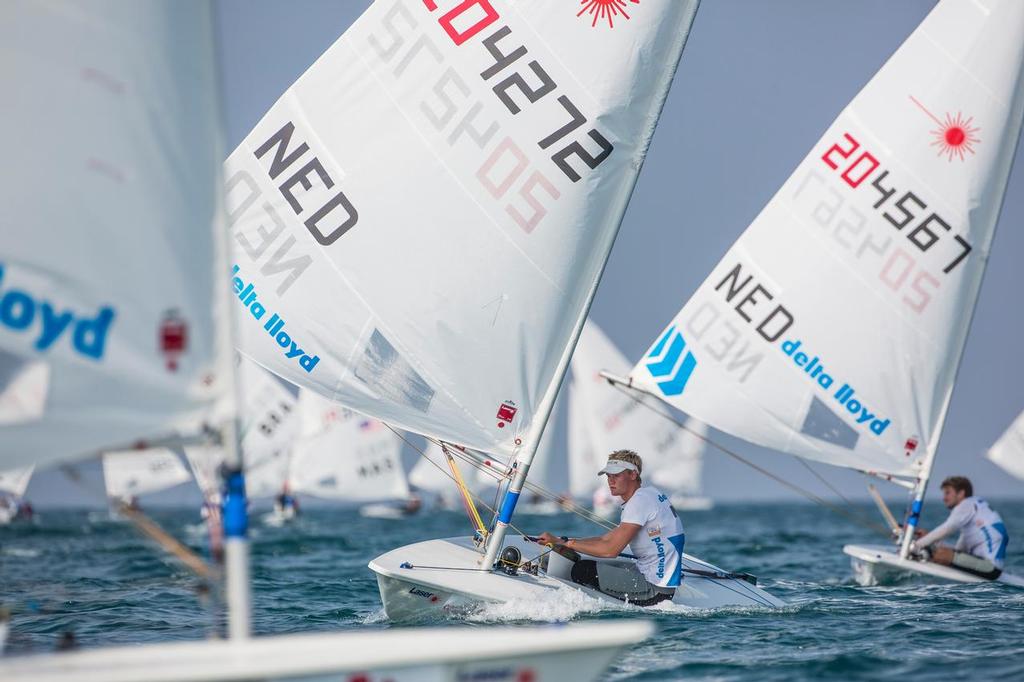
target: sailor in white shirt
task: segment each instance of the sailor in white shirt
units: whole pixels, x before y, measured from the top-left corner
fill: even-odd
[[[666,495],[653,486],[641,486],[642,460],[634,451],[620,450],[611,454],[606,465],[597,475],[606,475],[610,494],[622,498],[621,520],[618,526],[602,536],[573,539],[542,533],[536,541],[560,549],[564,547],[595,557],[617,559],[628,544],[631,556],[619,561],[576,560],[571,573],[572,581],[630,603],[645,606],[671,599],[682,578],[682,557],[685,538],[682,524]]]
[[[1002,571],[1009,537],[1002,519],[984,500],[973,496],[973,486],[966,477],[955,476],[945,479],[941,486],[944,504],[952,510],[946,521],[913,543],[911,550],[924,554],[932,562],[953,567],[989,579],[998,578]],[[955,547],[935,544],[957,530],[960,534]]]

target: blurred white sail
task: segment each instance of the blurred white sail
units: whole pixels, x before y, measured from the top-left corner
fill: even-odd
[[[1014,421],[1007,430],[989,450],[987,456],[990,460],[1012,475],[1019,479],[1024,480],[1024,411]]]
[[[7,493],[19,498],[23,497],[30,481],[35,468],[31,466],[22,468],[0,471],[0,493]]]
[[[299,430],[299,420],[296,408],[296,398],[278,379],[257,364],[243,359],[239,365],[239,387],[243,409],[241,415],[242,448],[245,466],[247,495],[252,498],[269,497],[277,495],[288,480],[292,447]]]
[[[643,478],[675,496],[699,496],[701,492],[701,474],[705,444],[701,437],[706,433],[706,426],[692,419],[685,420],[686,431],[665,417],[669,410],[657,400],[650,397],[637,398],[614,388],[599,374],[603,369],[621,376],[629,371],[630,363],[592,320],[588,320],[573,356],[571,365],[573,373],[570,395],[570,455],[574,497],[587,499],[598,489],[606,486],[605,480],[596,475],[611,452],[621,449],[635,450],[644,460]]]
[[[241,406],[240,425],[247,494],[251,499],[276,496],[288,480],[292,445],[300,429],[295,397],[276,377],[255,363],[242,357],[237,357],[237,381],[241,395],[239,401]],[[224,449],[214,445],[185,446],[184,452],[197,483],[207,499],[217,499],[220,487],[220,469],[224,461]]]
[[[292,451],[290,470],[290,479],[293,491],[348,502],[400,499],[408,498],[410,492],[401,460],[402,440],[379,421],[365,417],[307,390],[300,390],[298,407],[302,429]]]
[[[936,451],[1020,132],[1024,97],[1024,3],[1013,1],[941,2],[832,124],[801,164],[662,333],[630,374],[633,382],[713,427],[764,446],[835,465],[899,475],[927,477],[927,454]]]
[[[649,0],[610,30],[595,31],[571,4],[541,1],[437,3],[410,0],[375,4],[282,96],[226,163],[229,208],[236,245],[234,283],[242,351],[285,378],[368,415],[415,432],[508,457],[536,443],[622,217],[696,9],[696,2]]]
[[[191,479],[189,471],[175,453],[167,449],[152,449],[143,451],[106,452],[102,458],[103,477],[108,498],[126,502],[133,498],[167,489],[185,482]]]
[[[4,101],[4,179],[0,187],[0,439],[4,444],[0,465],[10,467],[72,459],[145,440],[197,433],[218,400],[229,416],[232,397],[227,302],[227,278],[220,180],[222,152],[212,23],[208,5],[198,3],[112,2],[69,3],[11,1],[0,6],[0,83],[9,95]]]

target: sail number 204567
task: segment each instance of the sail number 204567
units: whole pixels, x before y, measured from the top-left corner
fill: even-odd
[[[935,256],[943,259],[942,273],[948,275],[966,258],[973,248],[963,236],[952,232],[951,225],[934,210],[929,211],[928,206],[916,192],[910,190],[900,191],[875,155],[863,148],[859,141],[849,133],[843,133],[843,140],[832,145],[821,157],[825,164],[833,170],[841,171],[841,179],[854,190],[862,187],[867,180],[872,179],[867,186],[877,191],[879,196],[872,206],[890,224],[901,233],[907,228],[913,227],[904,233],[907,240],[922,252],[927,252],[939,242],[949,243],[945,256]]]

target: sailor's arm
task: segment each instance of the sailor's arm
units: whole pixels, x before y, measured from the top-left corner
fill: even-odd
[[[966,504],[962,502],[953,509],[946,521],[914,543],[918,548],[930,546],[952,533],[961,529],[971,520],[973,512],[973,507],[968,503]]]
[[[564,546],[582,553],[592,556],[606,558],[613,558],[619,556],[640,529],[640,524],[622,523],[615,528],[601,536],[585,538],[571,538],[565,541],[548,533],[542,533],[538,538],[539,543]]]

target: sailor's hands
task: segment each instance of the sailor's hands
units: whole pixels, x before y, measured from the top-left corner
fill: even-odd
[[[551,534],[547,532],[543,532],[535,539],[539,544],[549,546],[554,546],[562,543],[560,538]]]

